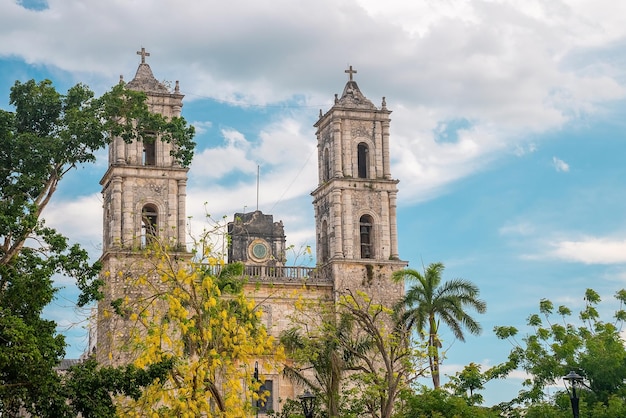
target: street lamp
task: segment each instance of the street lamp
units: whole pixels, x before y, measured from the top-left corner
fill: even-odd
[[[299,398],[301,403],[305,418],[313,418],[315,403],[316,396],[307,389]]]
[[[570,371],[567,375],[563,377],[565,384],[567,390],[570,397],[572,408],[574,418],[579,418],[579,408],[580,390],[584,385],[583,381],[583,377],[579,375],[574,371]]]
[[[256,385],[259,381],[259,372],[258,361],[255,361],[254,372],[254,381]],[[259,393],[259,389],[256,389],[256,396],[257,394],[255,406],[256,406],[256,417],[258,418],[259,414],[259,401],[258,397]]]

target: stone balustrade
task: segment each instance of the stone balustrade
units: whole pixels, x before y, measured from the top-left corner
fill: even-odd
[[[304,283],[311,284],[329,285],[333,283],[329,275],[322,275],[317,268],[297,266],[274,266],[252,265],[245,265],[243,273],[250,283],[260,282],[264,283],[289,284],[287,283],[300,284]],[[218,265],[210,267],[211,273],[217,275],[222,268]]]

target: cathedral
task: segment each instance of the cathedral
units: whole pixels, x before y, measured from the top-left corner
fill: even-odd
[[[234,214],[227,227],[229,237],[228,262],[243,262],[248,292],[262,307],[264,323],[275,337],[289,327],[295,301],[292,290],[304,288],[304,297],[312,301],[321,300],[333,303],[346,291],[363,290],[376,301],[390,305],[404,294],[403,284],[390,281],[392,273],[408,265],[399,258],[396,208],[398,180],[392,178],[390,167],[390,113],[383,98],[379,108],[365,97],[354,79],[356,72],[351,66],[346,72],[348,79],[341,95],[335,95],[334,104],[325,114],[321,109],[315,125],[318,149],[318,185],[311,185],[316,235],[316,268],[285,265],[285,224],[259,211]],[[113,138],[108,152],[108,168],[101,181],[103,200],[103,252],[101,258],[105,275],[104,299],[99,303],[96,330],[96,357],[101,364],[122,364],[128,360],[116,347],[115,340],[123,331],[123,320],[104,315],[104,311],[120,293],[119,274],[139,256],[137,251],[154,235],[172,244],[179,260],[191,258],[186,245],[186,188],[188,169],[177,165],[170,152],[176,144],[159,141],[127,143],[120,138]],[[177,81],[173,91],[157,80],[146,60],[148,54],[142,47],[141,62],[133,79],[125,85],[128,89],[145,92],[150,110],[169,118],[181,115],[183,97]],[[259,412],[281,409],[281,399],[296,399],[304,391],[277,371],[264,374],[265,388],[271,394]]]

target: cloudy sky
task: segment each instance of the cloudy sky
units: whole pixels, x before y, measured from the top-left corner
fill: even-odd
[[[9,89],[15,80],[50,78],[61,92],[82,81],[101,94],[120,79],[131,80],[141,59],[134,53],[142,47],[152,54],[147,59],[157,79],[172,83],[178,80],[185,96],[184,117],[196,126],[198,147],[188,186],[188,214],[201,221],[206,210],[216,217],[256,208],[256,173],[260,166],[259,209],[284,222],[288,241],[294,245],[313,244],[314,226],[310,192],[317,186],[315,124],[320,109],[327,111],[348,80],[344,70],[351,64],[362,92],[377,105],[385,97],[392,114],[391,135],[392,175],[399,180],[399,254],[415,268],[441,260],[447,267],[443,278],[463,277],[478,284],[489,309],[481,318],[483,334],[461,343],[444,334],[448,354],[443,370],[452,374],[470,361],[489,366],[505,360],[511,345],[494,338],[494,325],[514,325],[522,328],[542,297],[580,309],[584,290],[591,286],[610,302],[614,292],[626,286],[626,163],[626,27],[623,23],[626,3],[609,0],[385,0],[252,1],[174,0],[0,0],[0,106],[7,109]],[[101,202],[99,181],[107,164],[104,152],[96,164],[77,169],[63,184],[44,216],[48,222],[98,256],[101,248]],[[64,326],[76,322],[82,313],[73,311],[76,292],[71,283],[58,280],[64,289],[46,313]],[[511,379],[487,386],[487,404],[509,399],[519,390],[521,379]],[[79,325],[67,330],[70,357],[77,357],[86,345],[85,331]]]

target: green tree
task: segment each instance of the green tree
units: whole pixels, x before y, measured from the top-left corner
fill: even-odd
[[[361,404],[365,405],[365,411],[375,418],[392,418],[399,393],[425,372],[422,362],[423,347],[416,346],[411,338],[411,332],[405,321],[397,321],[393,310],[380,303],[376,303],[366,294],[362,292],[353,293],[350,291],[339,298],[338,311],[342,319],[351,325],[351,332],[342,334],[340,339],[342,346],[358,361],[358,371],[351,376],[351,383],[360,389],[356,394]]]
[[[484,389],[484,385],[488,382],[492,380],[506,377],[510,371],[515,369],[516,364],[509,361],[504,363],[491,367],[484,372],[481,371],[481,366],[472,362],[464,367],[463,371],[455,373],[455,376],[450,376],[450,381],[443,386],[447,389],[450,389],[454,395],[459,396],[465,399],[469,405],[480,405],[483,401],[483,396],[478,392]]]
[[[579,312],[578,321],[573,321],[571,309],[563,305],[556,308],[550,300],[544,299],[539,302],[539,312],[528,317],[528,325],[533,331],[522,338],[520,343],[516,338],[518,331],[515,327],[505,326],[495,327],[496,335],[502,339],[507,339],[514,345],[509,355],[509,362],[527,372],[529,376],[518,396],[508,403],[509,408],[519,404],[540,404],[548,401],[555,402],[545,396],[545,387],[553,385],[563,386],[562,377],[572,370],[584,377],[589,390],[582,391],[581,414],[585,416],[602,416],[603,412],[610,409],[614,411],[626,407],[626,349],[620,333],[626,316],[626,312],[623,308],[626,301],[626,290],[619,290],[615,296],[620,305],[610,321],[602,321],[599,306],[601,299],[598,293],[588,288],[585,293],[585,307]],[[558,405],[559,396],[567,401],[565,393],[560,393],[555,400]]]
[[[164,357],[163,361],[151,365],[144,370],[131,365],[116,368],[112,367],[100,367],[93,358],[72,367],[62,377],[62,391],[64,398],[72,401],[65,404],[68,417],[81,416],[85,418],[109,418],[115,416],[116,410],[113,398],[117,395],[124,395],[136,399],[140,397],[144,388],[158,379],[163,380],[173,367],[173,359]]]
[[[480,405],[483,401],[483,396],[478,391],[483,390],[486,378],[481,371],[481,366],[472,362],[471,364],[465,366],[463,370],[450,377],[450,381],[444,386],[451,388],[456,396],[460,396],[466,399],[469,405]]]
[[[404,323],[396,324],[393,310],[375,302],[364,292],[353,293],[349,291],[340,297],[337,304],[320,302],[308,304],[297,302],[298,313],[291,319],[294,326],[281,334],[281,340],[292,363],[284,366],[284,374],[296,381],[311,388],[323,402],[329,417],[390,417],[394,409],[398,393],[426,371],[423,365],[423,348],[413,344]]]
[[[329,417],[334,418],[340,416],[341,392],[341,385],[347,371],[356,369],[353,363],[353,356],[340,345],[340,336],[349,331],[346,323],[337,324],[336,315],[331,312],[324,312],[320,325],[315,327],[309,327],[302,323],[283,331],[280,336],[280,341],[289,357],[291,362],[284,365],[283,374],[292,380],[309,387],[313,392],[322,397]],[[327,307],[319,306],[316,312],[325,311]]]
[[[71,88],[64,95],[57,92],[49,79],[38,83],[32,80],[24,83],[17,81],[11,89],[9,102],[13,110],[0,110],[0,412],[10,415],[23,408],[37,416],[61,416],[66,400],[58,393],[60,378],[54,369],[64,354],[65,342],[62,336],[56,334],[56,323],[41,317],[44,307],[50,303],[56,291],[52,275],[59,274],[74,279],[81,292],[77,305],[82,306],[99,297],[100,280],[96,278],[101,265],[89,261],[88,253],[77,245],[71,245],[62,234],[45,225],[42,215],[57,189],[59,183],[68,172],[83,164],[95,161],[95,152],[106,146],[113,134],[127,139],[176,141],[178,145],[175,156],[181,165],[189,164],[193,153],[193,130],[181,117],[168,120],[150,113],[143,93],[129,91],[119,84],[98,99],[85,85],[79,84]],[[144,132],[152,132],[152,137],[142,136]]]
[[[300,400],[288,399],[284,403],[280,412],[272,411],[268,412],[267,416],[273,418],[304,418],[304,414]],[[314,418],[328,418],[328,416],[321,405],[320,399],[316,397],[314,404]],[[348,418],[350,417],[345,415],[341,418]]]
[[[440,388],[440,354],[439,350],[442,346],[440,338],[440,323],[442,322],[452,330],[454,336],[461,341],[465,341],[463,330],[467,329],[471,334],[478,335],[482,330],[480,325],[468,312],[469,308],[483,314],[486,310],[486,303],[478,298],[480,293],[478,287],[470,281],[459,279],[455,279],[441,283],[444,267],[443,263],[432,263],[425,270],[423,274],[413,269],[406,269],[394,272],[393,279],[397,281],[403,280],[411,285],[404,297],[398,305],[402,321],[406,323],[409,329],[415,329],[423,339],[427,335],[430,370],[433,383],[435,389]]]
[[[398,418],[495,418],[501,416],[498,411],[488,408],[468,405],[465,398],[454,395],[442,389],[429,389],[424,386],[420,386],[415,390],[412,389],[403,391],[400,397],[402,407],[395,416]]]

